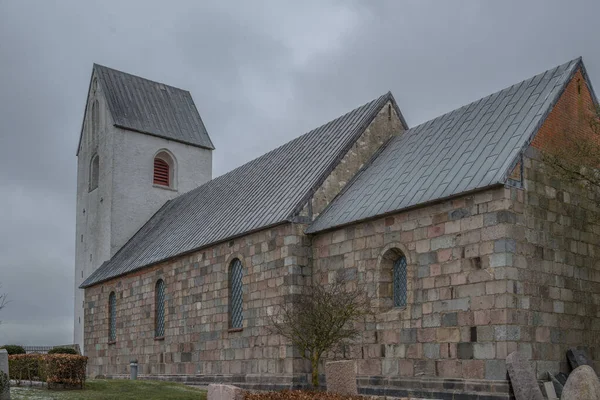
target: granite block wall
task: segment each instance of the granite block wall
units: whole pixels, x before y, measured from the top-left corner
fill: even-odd
[[[303,225],[284,224],[202,250],[86,289],[85,318],[85,350],[90,359],[88,372],[91,376],[128,374],[130,360],[135,359],[139,361],[140,374],[159,375],[187,374],[220,375],[236,374],[289,375],[297,368],[304,368],[304,363],[293,356],[292,348],[267,329],[268,315],[306,280],[306,270],[310,256],[307,238],[302,234]],[[228,266],[233,258],[239,258],[243,265],[243,303],[244,315],[243,330],[228,330]],[[163,279],[166,285],[165,339],[156,340],[154,336],[155,286],[158,279]],[[108,344],[108,295],[113,291],[117,294],[117,337],[115,344]]]
[[[513,208],[516,212],[512,273],[516,290],[510,304],[516,311],[511,321],[520,332],[518,347],[532,359],[539,379],[545,377],[547,372],[570,372],[565,353],[570,347],[579,346],[586,347],[596,361],[600,355],[600,188],[595,189],[577,182],[569,182],[555,177],[552,169],[545,163],[544,158],[536,149],[530,148],[524,163],[524,195],[513,200]]]
[[[498,187],[479,193],[357,224],[317,235],[313,238],[314,284],[326,284],[343,272],[355,285],[364,285],[379,313],[360,327],[365,331],[358,343],[330,354],[329,359],[357,359],[358,375],[369,376],[434,377],[502,380],[506,378],[505,356],[516,348],[521,329],[510,322],[520,314],[512,305],[516,288],[513,262],[516,213],[512,206],[525,195],[522,190]],[[401,253],[407,257],[408,300],[405,308],[393,308],[391,300],[390,278],[393,261]]]

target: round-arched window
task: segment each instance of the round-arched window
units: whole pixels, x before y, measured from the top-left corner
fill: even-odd
[[[172,155],[165,151],[161,151],[155,156],[153,166],[153,184],[169,188],[175,188],[175,161]]]

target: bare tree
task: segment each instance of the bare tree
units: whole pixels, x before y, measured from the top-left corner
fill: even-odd
[[[306,287],[303,293],[296,296],[293,302],[280,306],[276,312],[271,316],[271,330],[276,333],[290,340],[292,344],[299,350],[301,356],[311,362],[312,370],[312,384],[316,389],[319,385],[319,363],[323,354],[337,346],[357,337],[361,332],[356,325],[365,317],[371,313],[370,300],[366,292],[356,285],[347,283],[344,279],[339,279],[328,285],[317,285]]]
[[[584,122],[589,124],[589,133],[584,136],[573,136],[570,131],[562,133],[561,140],[549,141],[543,154],[544,161],[548,164],[559,177],[571,182],[583,184],[593,188],[600,189],[600,107],[591,111]]]
[[[7,298],[7,294],[5,293],[0,293],[0,311],[5,307],[8,302]],[[0,290],[2,286],[0,283]],[[1,320],[0,322],[1,324]]]

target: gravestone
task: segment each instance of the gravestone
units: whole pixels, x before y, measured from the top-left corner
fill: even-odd
[[[358,395],[356,376],[356,369],[355,362],[350,360],[341,361],[327,362],[326,365],[326,375],[327,391],[330,392],[345,395]]]
[[[10,386],[9,373],[8,354],[5,349],[0,349],[0,400],[10,400]]]
[[[553,383],[550,381],[546,382],[544,382],[544,388],[546,392],[546,397],[550,400],[554,400],[558,399],[557,393],[555,391]]]
[[[583,349],[572,348],[567,351],[567,358],[573,370],[581,366],[586,365],[592,366],[591,359]]]
[[[208,391],[207,400],[244,400],[245,395],[245,391],[240,388],[233,386],[229,385],[215,384],[210,384],[208,387]]]
[[[561,400],[595,400],[600,399],[600,381],[592,368],[588,365],[582,365],[574,370],[569,376],[563,390]]]
[[[566,373],[561,372],[557,374],[556,373],[555,377],[558,382],[563,386],[565,385],[568,377]]]
[[[506,364],[513,390],[516,400],[544,400],[544,398],[530,364],[519,352],[511,352],[506,359]]]
[[[553,384],[555,392],[558,398],[561,396],[564,384],[559,381],[552,373],[548,372],[549,378],[551,383]],[[566,376],[565,378],[565,383],[566,381]]]

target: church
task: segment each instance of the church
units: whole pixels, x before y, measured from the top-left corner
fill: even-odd
[[[389,92],[217,178],[212,178],[213,143],[189,92],[99,65],[93,67],[78,149],[74,338],[89,358],[88,375],[118,377],[128,374],[130,360],[138,359],[141,376],[198,384],[221,382],[249,388],[287,388],[308,386],[310,367],[289,342],[268,330],[269,316],[307,286],[326,285],[342,273],[351,284],[363,286],[375,302],[375,321],[361,325],[362,335],[339,354],[329,354],[328,359],[355,359],[361,392],[397,396],[474,399],[508,399],[510,395],[505,358],[516,349],[530,359],[538,378],[567,369],[566,350],[575,346],[586,348],[594,360],[600,358],[600,252],[599,191],[554,175],[543,154],[553,146],[593,135],[590,119],[598,102],[580,57],[412,128],[407,124],[393,95]]]

